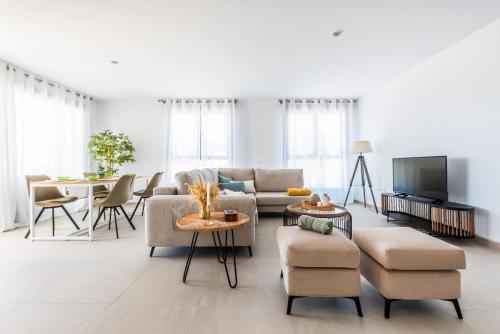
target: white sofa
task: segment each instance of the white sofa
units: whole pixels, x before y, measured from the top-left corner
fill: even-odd
[[[250,216],[250,224],[246,227],[235,231],[235,246],[248,246],[250,251],[255,242],[255,225],[257,221],[258,213],[283,213],[287,205],[298,202],[304,199],[308,200],[311,196],[288,196],[286,192],[289,187],[303,187],[303,173],[301,169],[260,169],[238,168],[222,168],[220,169],[204,169],[176,173],[176,185],[168,187],[158,187],[154,189],[154,195],[146,200],[145,222],[146,226],[146,245],[151,248],[151,256],[155,247],[189,247],[191,240],[191,234],[177,230],[176,223],[177,218],[186,214],[197,212],[198,206],[196,202],[190,198],[187,185],[198,181],[207,182],[218,182],[218,174],[229,177],[236,181],[255,181],[256,194],[252,193],[238,196],[219,196],[214,204],[215,211],[222,211],[226,209],[235,209]],[[197,246],[213,246],[212,236],[208,234],[200,234],[198,239]]]

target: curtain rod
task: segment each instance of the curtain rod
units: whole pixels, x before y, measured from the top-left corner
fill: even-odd
[[[293,102],[296,103],[319,103],[323,101],[323,102],[330,103],[334,102],[339,103],[351,103],[352,100],[348,99],[280,99],[278,100],[280,104]]]
[[[220,103],[224,102],[229,101],[229,100],[234,101],[235,104],[238,103],[238,99],[160,99],[157,101],[163,104],[167,103],[167,101],[178,103],[180,103],[183,101],[189,103],[200,103],[205,102],[209,103],[213,102]]]
[[[49,81],[45,79],[45,80],[32,74],[27,73],[23,71],[24,76],[27,78],[31,77],[35,80],[39,82],[43,82],[45,81],[49,86],[54,87],[59,87],[63,88],[65,92],[74,94],[77,96],[81,96],[81,97],[90,99],[92,102],[93,98],[92,97],[84,95],[81,93],[74,91],[71,90],[67,88],[63,87],[59,84],[54,83]],[[16,68],[12,66],[6,65],[6,69],[8,70],[12,70],[13,72],[17,72]]]

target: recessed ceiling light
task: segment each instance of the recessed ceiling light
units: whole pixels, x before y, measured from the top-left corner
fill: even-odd
[[[115,60],[110,60],[110,63],[114,65],[118,65],[119,63],[119,61]]]
[[[334,37],[338,37],[345,31],[341,29],[334,31],[333,34]]]

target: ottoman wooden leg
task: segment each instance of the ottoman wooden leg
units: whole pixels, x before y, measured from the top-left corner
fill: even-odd
[[[459,299],[450,299],[452,300],[447,300],[453,303],[456,313],[457,313],[457,317],[462,320],[463,318],[462,314],[458,300]]]
[[[390,314],[391,303],[395,300],[391,299],[388,299],[384,298],[385,302],[384,313],[385,318],[389,320]]]
[[[295,298],[300,298],[296,296],[288,296],[287,313],[285,314],[290,315],[292,307],[293,302]]]
[[[357,311],[359,317],[363,317],[363,314],[361,306],[359,297],[347,297],[345,298],[352,299],[355,303]]]

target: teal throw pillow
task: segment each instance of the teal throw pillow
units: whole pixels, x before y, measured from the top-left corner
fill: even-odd
[[[218,182],[221,183],[229,183],[233,181],[231,178],[220,175],[218,175]]]
[[[233,182],[223,183],[219,183],[219,187],[223,189],[227,189],[233,191],[241,192],[245,192],[245,185],[243,181],[231,181]]]

